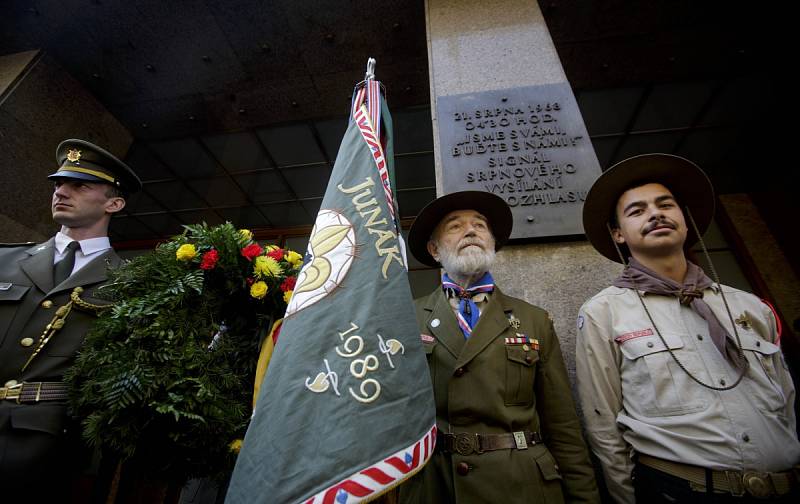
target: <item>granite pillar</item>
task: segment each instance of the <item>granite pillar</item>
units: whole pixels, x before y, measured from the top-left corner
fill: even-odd
[[[446,96],[527,86],[566,83],[566,77],[538,4],[535,0],[426,0],[426,13],[437,186],[437,194],[442,195],[442,158],[437,117],[437,99]],[[553,319],[570,373],[574,379],[575,322],[578,310],[582,303],[611,282],[622,268],[596,253],[587,241],[552,241],[548,243],[513,245],[500,251],[493,273],[498,284],[505,292],[546,309]]]
[[[42,241],[50,236],[58,229],[52,221],[49,204],[52,192],[52,182],[45,177],[56,170],[55,149],[61,141],[68,138],[81,138],[97,144],[122,158],[132,142],[132,135],[92,94],[53,60],[39,51],[0,56],[0,151],[3,157],[3,196],[0,200],[0,242]]]

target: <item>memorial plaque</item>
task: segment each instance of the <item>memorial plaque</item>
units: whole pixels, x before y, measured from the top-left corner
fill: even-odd
[[[583,234],[581,219],[582,205],[589,188],[600,173],[600,167],[571,89],[566,83],[438,97],[437,112],[442,160],[444,193],[466,190],[480,190],[494,193],[503,198],[511,207],[514,218],[514,226],[511,238],[546,237]]]

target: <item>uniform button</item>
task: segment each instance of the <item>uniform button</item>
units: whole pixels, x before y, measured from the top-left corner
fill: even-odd
[[[468,474],[468,473],[470,469],[469,465],[465,462],[460,462],[457,466],[456,470],[458,474],[463,476]]]
[[[530,364],[531,363],[533,362],[533,358],[529,355],[526,355],[525,358],[526,363]]]
[[[460,367],[456,369],[454,373],[456,377],[460,377],[467,371],[462,367]]]
[[[745,442],[749,442],[750,440],[749,436],[746,434],[745,433],[742,437],[743,441]]]
[[[12,379],[12,380],[7,381],[4,385],[6,387],[12,387],[17,385],[18,383],[17,381]]]
[[[27,337],[20,340],[20,342],[21,346],[26,347],[30,347],[34,342],[33,338]]]
[[[701,341],[703,340],[703,336],[701,334],[697,334],[697,339]]]
[[[53,304],[54,303],[50,300],[46,300],[41,303],[41,307],[45,309],[47,309],[52,308]]]
[[[648,348],[653,348],[654,344],[653,342],[648,342],[647,345]]]

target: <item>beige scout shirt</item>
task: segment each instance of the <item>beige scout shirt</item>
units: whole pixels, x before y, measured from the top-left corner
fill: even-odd
[[[606,288],[584,304],[579,313],[576,352],[577,385],[590,444],[601,462],[610,494],[619,502],[634,502],[631,451],[678,462],[717,469],[783,471],[800,461],[800,446],[795,433],[794,388],[776,339],[775,319],[770,309],[756,297],[746,292],[723,286],[750,367],[742,382],[730,391],[714,391],[697,384],[678,365],[657,335],[634,290],[614,287]],[[643,299],[668,346],[683,366],[704,383],[720,386],[733,383],[738,375],[711,342],[706,322],[691,309],[681,305],[676,297],[644,294]],[[717,286],[704,292],[704,299],[730,334],[734,333]]]

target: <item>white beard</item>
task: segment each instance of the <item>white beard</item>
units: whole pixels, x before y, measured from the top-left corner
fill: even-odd
[[[467,277],[484,273],[490,270],[494,262],[496,254],[492,243],[488,250],[484,250],[476,246],[471,246],[464,249],[460,253],[442,248],[439,249],[440,254],[439,261],[443,268],[450,276]]]

